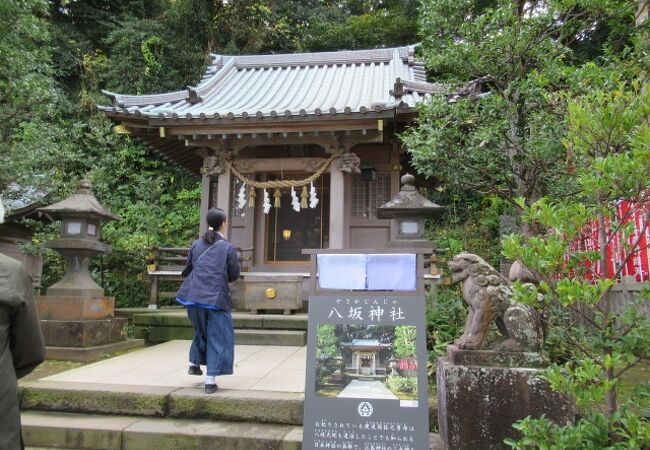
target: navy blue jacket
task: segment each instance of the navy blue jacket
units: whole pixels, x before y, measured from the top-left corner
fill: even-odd
[[[192,264],[193,268],[190,274],[186,277],[177,293],[178,299],[228,311],[232,309],[232,304],[230,288],[228,283],[237,280],[240,275],[240,268],[237,253],[234,246],[229,242],[216,233],[216,239],[213,244],[209,244],[202,238],[192,243],[187,262]],[[204,251],[209,251],[204,256],[198,259]]]

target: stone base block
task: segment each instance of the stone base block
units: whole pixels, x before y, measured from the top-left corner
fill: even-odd
[[[109,318],[111,319],[89,320],[40,320],[41,327],[43,334],[46,346],[63,347],[88,347],[112,343],[125,340],[125,328],[128,322],[127,318]]]
[[[461,350],[455,345],[449,345],[447,349],[448,351],[448,358],[451,363],[457,365],[491,367],[489,366],[506,367],[542,368],[547,366],[548,362],[538,352],[526,352],[483,350]]]
[[[549,384],[540,378],[541,369],[530,368],[486,367],[467,365],[458,365],[445,358],[439,358],[437,369],[438,409],[438,419],[440,434],[447,450],[504,449],[510,448],[503,443],[504,438],[518,438],[518,433],[512,427],[513,423],[528,416],[538,418],[543,414],[555,422],[562,424],[572,424],[575,414],[573,407],[560,395],[550,390]]]
[[[97,297],[89,298],[66,296],[40,296],[36,298],[39,317],[40,319],[59,320],[92,320],[112,317],[114,313],[115,299],[111,297]]]
[[[299,310],[302,306],[302,276],[286,275],[245,275],[244,279],[245,289],[245,308],[256,314],[258,310],[283,310],[285,314],[289,314],[293,311]]]
[[[102,345],[87,347],[64,347],[46,346],[46,359],[53,360],[75,361],[82,362],[93,362],[102,359],[107,355],[122,351],[140,347],[144,347],[144,340],[140,339],[129,339]]]

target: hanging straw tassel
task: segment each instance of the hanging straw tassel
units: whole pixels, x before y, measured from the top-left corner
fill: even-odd
[[[256,191],[254,187],[251,186],[250,190],[249,191],[249,195],[248,204],[249,208],[254,208],[255,204],[256,195]]]
[[[279,188],[276,188],[275,192],[274,193],[274,199],[275,197],[274,206],[276,208],[280,208],[281,206],[281,196],[282,196],[281,192]]]
[[[300,206],[304,209],[308,207],[308,200],[309,194],[307,188],[307,186],[305,185],[302,190],[301,195],[301,202]]]

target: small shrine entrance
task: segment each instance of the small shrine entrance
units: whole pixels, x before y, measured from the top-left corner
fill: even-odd
[[[375,339],[353,339],[352,342],[344,343],[341,346],[351,352],[350,365],[346,367],[346,374],[353,377],[357,375],[369,377],[378,377],[383,378],[386,374],[386,365],[385,361],[386,357],[382,357],[382,353],[386,353],[392,348],[391,344],[381,343]]]
[[[302,248],[329,248],[329,175],[325,174],[314,182],[314,187],[320,195],[318,203],[312,208],[305,208],[298,211],[291,207],[292,197],[290,189],[281,189],[280,202],[287,207],[275,208],[263,216],[263,241],[259,243],[264,245],[264,261],[268,264],[283,264],[309,260],[309,255],[302,255]],[[306,178],[308,174],[296,174],[292,177],[297,179]],[[281,175],[271,173],[269,178],[281,179]],[[261,205],[257,207],[263,209]]]

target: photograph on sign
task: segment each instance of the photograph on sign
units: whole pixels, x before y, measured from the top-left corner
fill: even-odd
[[[398,326],[384,325],[358,325],[323,323],[317,329],[315,376],[315,392],[317,396],[325,397],[400,400],[411,400],[407,404],[412,407],[417,405],[418,392],[417,377],[416,327],[411,325]]]

